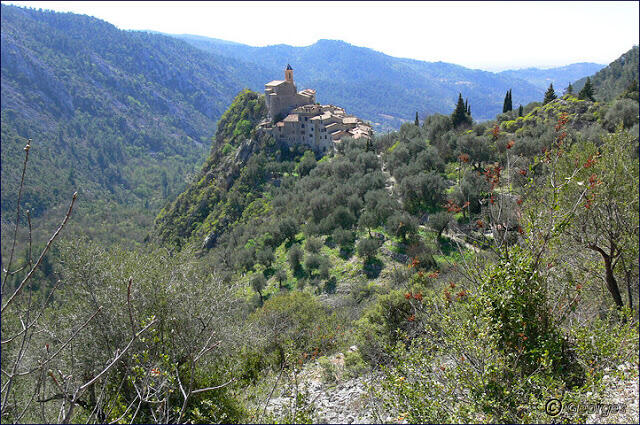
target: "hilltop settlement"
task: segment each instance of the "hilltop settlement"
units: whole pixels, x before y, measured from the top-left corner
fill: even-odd
[[[265,101],[269,114],[269,118],[260,123],[259,128],[279,141],[291,145],[306,145],[315,151],[324,153],[333,148],[345,138],[350,137],[355,139],[362,138],[370,139],[372,135],[371,126],[355,116],[347,114],[343,108],[332,105],[322,105],[315,102],[316,91],[312,89],[306,89],[298,92],[293,79],[293,70],[290,64],[286,66],[284,80],[275,80],[265,84]]]

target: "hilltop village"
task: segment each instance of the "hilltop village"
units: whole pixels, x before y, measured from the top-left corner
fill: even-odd
[[[363,137],[369,139],[373,136],[371,126],[357,117],[347,114],[344,109],[333,105],[321,105],[315,102],[316,91],[312,89],[306,89],[298,92],[293,79],[293,68],[287,64],[284,80],[275,80],[265,84],[265,100],[270,118],[260,123],[259,128],[272,136],[278,141],[291,145],[305,145],[317,152],[325,152],[348,137],[356,139]]]

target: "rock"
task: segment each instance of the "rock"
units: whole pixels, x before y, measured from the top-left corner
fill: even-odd
[[[354,352],[358,350],[358,347],[356,345],[352,345],[354,346],[349,347],[349,352]]]
[[[202,245],[202,249],[210,249],[214,247],[215,247],[216,243],[217,243],[218,233],[214,231],[214,232],[210,233],[204,240]]]

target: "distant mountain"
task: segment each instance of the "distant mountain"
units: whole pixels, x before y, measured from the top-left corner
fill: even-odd
[[[442,62],[426,62],[392,57],[368,48],[354,46],[342,41],[321,40],[308,47],[293,47],[285,44],[263,47],[256,47],[190,35],[174,35],[197,47],[208,52],[259,64],[272,72],[272,79],[281,78],[285,64],[290,63],[294,69],[294,76],[299,88],[316,88],[318,102],[335,104],[345,107],[348,111],[380,125],[376,128],[391,127],[397,128],[402,122],[413,120],[416,110],[422,116],[434,113],[452,113],[460,91],[470,102],[473,118],[481,120],[489,119],[501,112],[504,95],[509,88],[513,88],[514,102],[526,103],[543,98],[544,89],[520,79]],[[262,92],[263,86],[252,88]]]
[[[111,200],[117,205],[137,205],[153,216],[168,196],[181,190],[186,183],[185,178],[208,151],[216,123],[235,95],[247,85],[258,86],[271,76],[255,65],[204,52],[178,39],[156,34],[120,30],[106,22],[88,16],[7,6],[3,4],[1,18],[2,200],[3,224],[8,211],[14,211],[26,138],[34,139],[24,201],[35,217],[60,202],[66,203],[71,193],[78,189],[83,206],[106,211],[107,207],[97,207],[96,200]]]
[[[605,65],[585,62],[572,64],[566,66],[546,69],[533,68],[529,68],[514,70],[505,70],[498,74],[522,79],[536,86],[545,90],[553,83],[555,90],[561,93],[569,84],[583,77],[591,75],[605,67]]]
[[[293,47],[284,44],[264,47],[254,47],[200,36],[184,35],[173,35],[205,51],[246,61],[251,61],[272,71],[274,79],[279,78],[286,63],[291,63],[295,71],[294,76],[300,88],[306,87],[318,89],[318,101],[322,103],[332,103],[344,106],[347,110],[375,123],[378,130],[391,126],[396,128],[401,122],[413,120],[416,110],[422,116],[434,113],[452,113],[459,92],[470,101],[473,118],[479,120],[493,119],[502,110],[504,95],[509,88],[513,89],[515,105],[541,100],[550,80],[572,82],[575,76],[589,75],[603,66],[595,64],[578,64],[547,70],[506,71],[500,74],[477,70],[442,62],[428,62],[392,57],[368,48],[354,46],[341,41],[321,40],[308,47]],[[255,87],[254,90],[262,91],[263,87]]]
[[[639,80],[639,47],[635,46],[598,72],[591,76],[591,81],[593,85],[596,100],[601,101],[608,101],[614,99],[626,90],[634,80],[637,84]],[[586,81],[586,77],[576,81],[573,85],[576,94],[584,85]]]

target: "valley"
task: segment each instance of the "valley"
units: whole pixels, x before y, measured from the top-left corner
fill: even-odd
[[[638,409],[638,256],[639,166],[638,45],[607,66],[584,62],[553,69],[532,68],[491,73],[447,63],[397,58],[340,41],[322,39],[307,47],[283,45],[257,47],[199,36],[122,30],[94,17],[2,5],[2,385],[0,411],[3,423],[459,423],[635,422]],[[570,406],[604,405],[626,406],[610,413],[571,410]],[[559,400],[559,411],[547,408]]]

